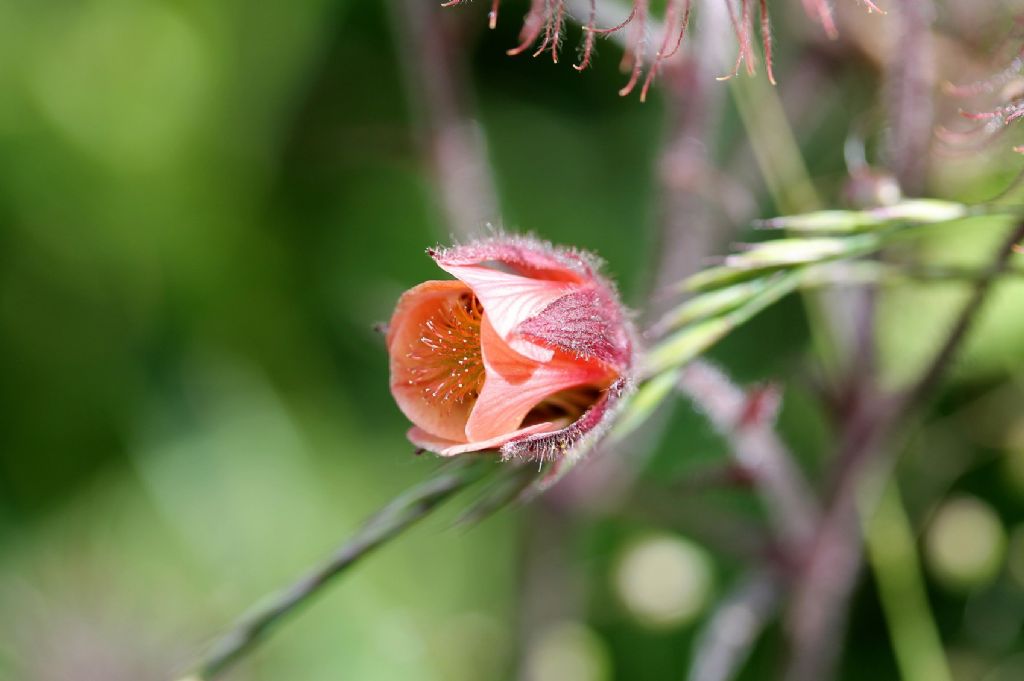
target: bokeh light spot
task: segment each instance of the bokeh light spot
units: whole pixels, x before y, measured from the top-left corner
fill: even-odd
[[[1005,531],[996,513],[984,502],[976,498],[964,496],[950,500],[940,507],[931,523],[926,536],[926,555],[931,572],[947,587],[957,590],[969,589],[986,584],[994,578],[1000,568],[1006,545]]]
[[[562,621],[543,628],[534,639],[527,654],[525,680],[530,681],[609,681],[612,677],[610,655],[604,642],[594,631],[582,624],[576,622]]]
[[[660,536],[642,540],[627,548],[621,557],[614,578],[617,595],[628,611],[644,625],[655,628],[665,628],[681,625],[691,620],[703,610],[710,596],[713,586],[713,576],[710,560],[703,549],[689,541],[677,537]]]

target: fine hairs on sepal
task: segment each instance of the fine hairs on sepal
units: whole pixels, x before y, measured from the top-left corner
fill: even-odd
[[[604,392],[599,400],[592,406],[575,422],[556,432],[525,437],[511,441],[502,446],[500,450],[502,460],[521,460],[556,463],[570,457],[576,450],[589,450],[591,444],[601,440],[608,431],[620,408],[623,400],[635,387],[631,379],[621,378]]]

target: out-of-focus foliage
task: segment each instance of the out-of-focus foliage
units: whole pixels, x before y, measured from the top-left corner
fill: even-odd
[[[386,318],[400,290],[438,274],[421,250],[448,235],[416,138],[396,53],[388,4],[337,0],[0,0],[0,593],[0,678],[27,681],[166,679],[185,669],[208,639],[253,600],[303,571],[386,499],[434,469],[434,462],[414,457],[387,389],[387,360],[372,324]],[[573,520],[556,557],[578,607],[539,630],[524,631],[517,617],[526,552],[536,532],[522,533],[523,511],[500,514],[475,528],[452,530],[449,516],[430,521],[360,566],[235,673],[238,679],[503,679],[530,669],[534,679],[677,679],[686,672],[696,627],[741,565],[678,531],[672,514],[703,513],[706,503],[750,519],[757,511],[746,492],[728,490],[680,500],[667,519],[640,511]],[[607,41],[589,72],[503,54],[516,40],[516,20],[484,33],[483,1],[462,8],[469,65],[507,227],[598,251],[637,308],[649,286],[657,220],[655,162],[664,114],[656,89],[648,105],[617,97],[619,51]],[[922,539],[935,613],[961,679],[1019,679],[1024,601],[1024,433],[1021,375],[1024,329],[1019,286],[1005,287],[987,310],[953,390],[901,466],[908,506]],[[743,381],[789,376],[781,427],[810,470],[820,466],[826,435],[803,372],[808,324],[798,300],[785,300],[724,341],[712,354]],[[843,182],[842,140],[874,100],[879,83],[870,41],[853,37],[838,59],[825,58],[830,83],[803,107],[798,138],[815,182],[831,200]],[[921,283],[885,292],[879,333],[893,380],[911,370],[966,285]],[[663,445],[645,464],[642,483],[658,483],[721,459],[725,448],[698,415],[679,405]],[[858,591],[844,673],[850,681],[896,677],[873,582]],[[915,247],[915,257],[976,263],[1000,235],[988,219],[952,223]],[[796,6],[776,12],[776,75],[787,100],[786,68],[825,48]],[[974,163],[968,182],[938,163],[934,193],[955,200],[987,198],[1007,184],[1009,160]],[[761,192],[739,115],[728,106],[713,150]],[[947,566],[941,561],[980,518],[990,536],[991,561]],[[768,633],[742,679],[773,679],[781,651],[777,632]],[[651,601],[645,575],[663,578],[665,602]],[[524,10],[524,3],[506,2],[506,16]],[[781,211],[760,197],[762,216]]]

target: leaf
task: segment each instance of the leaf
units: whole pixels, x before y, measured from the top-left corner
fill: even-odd
[[[881,246],[881,239],[872,233],[858,236],[838,238],[786,238],[754,244],[745,252],[727,256],[725,266],[743,269],[755,269],[816,263],[841,258],[852,258],[867,254]]]
[[[730,311],[746,302],[768,285],[772,277],[761,277],[750,281],[741,282],[719,289],[695,296],[665,314],[650,330],[651,335],[658,336],[695,321]]]
[[[654,375],[681,366],[699,355],[736,327],[730,319],[723,317],[714,317],[686,327],[674,334],[651,350],[647,356],[644,368],[646,373]]]

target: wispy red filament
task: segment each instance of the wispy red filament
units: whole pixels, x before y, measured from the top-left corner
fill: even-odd
[[[589,0],[589,6],[590,8],[587,23],[584,29],[584,41],[580,62],[574,65],[574,69],[581,71],[585,69],[589,66],[592,56],[595,37],[596,5],[596,0]]]
[[[629,15],[618,24],[607,28],[596,28],[597,0],[588,0],[589,10],[583,29],[583,39],[578,62],[572,66],[578,71],[584,71],[592,62],[597,36],[607,36],[629,28],[629,34],[624,40],[626,47],[621,67],[630,71],[628,82],[618,91],[621,96],[630,95],[640,81],[649,52],[647,35],[650,0],[633,0]],[[531,0],[519,37],[519,44],[506,51],[509,56],[519,55],[539,44],[531,53],[535,57],[548,52],[557,64],[567,16],[566,0]],[[663,22],[664,26],[660,47],[655,53],[640,91],[640,100],[644,101],[664,61],[675,55],[682,43],[689,22],[692,0],[667,0]],[[727,5],[734,33],[739,44],[736,62],[732,72],[718,80],[727,80],[738,75],[742,64],[751,76],[757,71],[752,24],[752,0],[739,0],[739,13],[733,5],[734,0],[722,0]],[[758,0],[759,28],[767,78],[772,85],[776,84],[773,66],[773,43],[767,0]],[[830,39],[838,38],[838,32],[828,0],[801,0],[806,13],[820,23]],[[493,0],[488,15],[488,26],[493,29],[496,24],[500,0]],[[860,0],[870,12],[886,14],[873,0]],[[447,0],[441,3],[443,7],[463,4],[469,0]],[[674,32],[681,13],[682,19],[678,34]],[[671,35],[677,35],[674,46],[670,49]],[[1024,65],[1024,56],[1017,59]]]
[[[677,18],[677,5],[680,0],[669,0],[665,17],[665,28],[661,45],[658,51],[654,62],[649,70],[640,94],[640,101],[645,102],[649,88],[656,76],[663,60],[671,57],[677,52],[681,44],[688,26],[691,8],[691,0],[684,0],[683,18],[676,42],[672,48],[668,49],[672,28]]]
[[[522,53],[536,42],[545,26],[546,0],[531,0],[530,8],[525,18],[520,34],[520,44],[514,48],[508,50],[507,54],[511,56],[515,56]]]
[[[636,86],[644,64],[644,54],[646,46],[646,26],[649,8],[649,0],[634,0],[633,13],[635,20],[631,28],[631,41],[633,45],[632,53],[628,52],[624,56],[624,65],[628,56],[632,66],[629,80],[624,87],[619,90],[619,96],[628,96]]]

